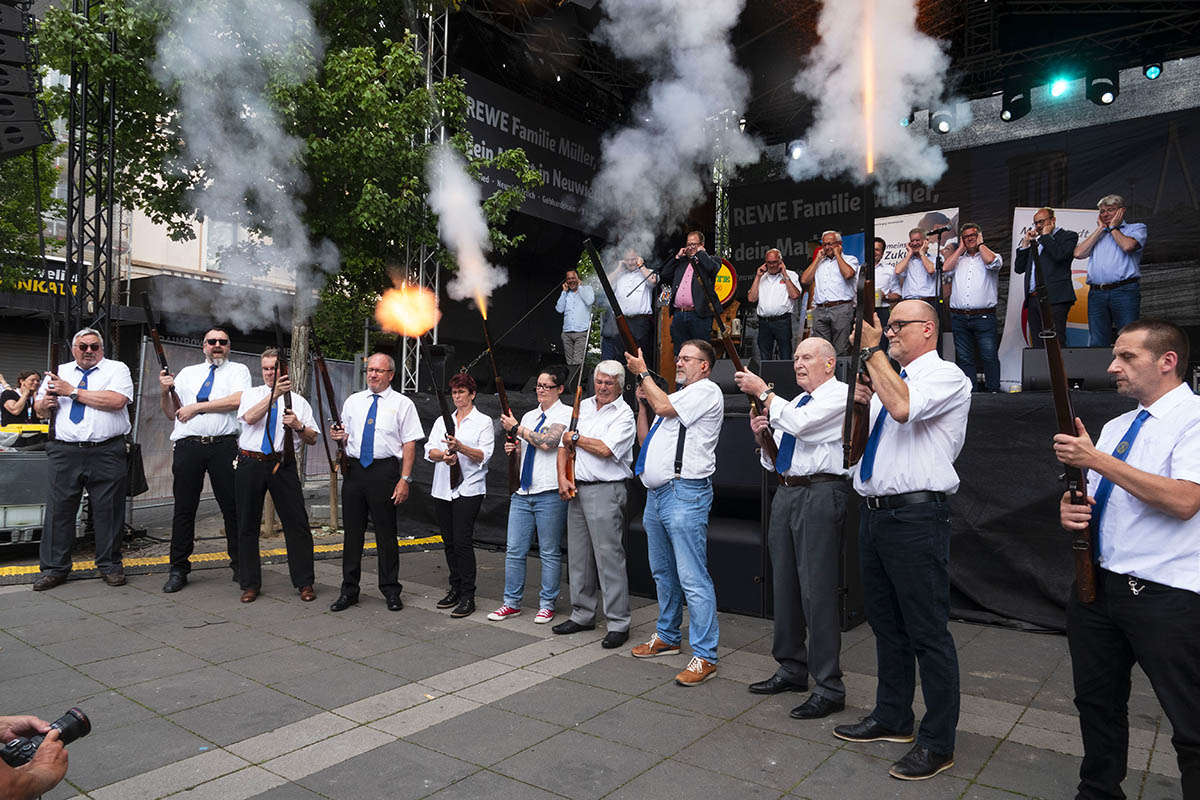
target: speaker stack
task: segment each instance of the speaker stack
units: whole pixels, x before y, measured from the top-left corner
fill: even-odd
[[[12,0],[0,0],[0,161],[53,141],[54,136],[47,122],[47,111],[39,96],[41,88],[38,66],[38,53],[32,41],[35,23],[26,3]]]

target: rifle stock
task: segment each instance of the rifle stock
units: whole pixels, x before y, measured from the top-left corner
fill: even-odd
[[[170,374],[167,359],[161,341],[157,323],[157,318],[154,313],[147,293],[143,292],[140,296],[154,349],[162,371]],[[169,390],[174,410],[178,412],[183,405],[173,385]]]
[[[276,366],[276,380],[288,376],[288,366],[284,354],[284,340],[278,306],[274,306],[274,322],[278,354]],[[294,462],[295,458],[294,445],[292,431],[285,428],[284,435],[284,444],[283,461]],[[283,398],[285,411],[292,411],[292,402],[291,391],[284,393]],[[278,470],[280,462],[276,462],[273,472]]]
[[[342,423],[331,378],[325,361],[321,352],[314,333],[310,338],[314,364],[321,380],[329,406],[332,422],[340,427]],[[349,461],[344,441],[336,441],[337,455],[336,460],[330,457],[328,445],[328,432],[322,423],[322,434],[326,449],[327,459],[330,463],[331,475],[335,468],[345,475],[348,468]],[[316,392],[319,402],[321,395],[320,386]]]
[[[455,432],[455,426],[448,400],[443,389],[439,386],[435,375],[431,356],[423,338],[418,336],[418,342],[421,349],[421,359],[426,363],[429,374],[432,389],[437,399],[445,430],[448,436],[453,436]],[[452,490],[456,489],[461,485],[463,478],[461,465],[457,461],[449,465],[450,471],[450,485]]]
[[[502,411],[506,416],[513,416],[502,377],[499,372],[486,319],[481,308],[481,319],[486,343]],[[519,448],[514,447],[513,451],[507,454],[508,460],[508,486],[510,495],[516,493],[520,487],[520,463]],[[506,433],[506,442],[516,445],[517,441],[514,430]]]
[[[572,410],[572,417],[566,434],[575,433],[578,429],[581,403],[583,394],[582,385],[582,378],[586,363],[580,363],[577,378],[577,385]],[[564,468],[565,477],[570,484],[575,485],[575,470],[576,450],[575,446],[571,445],[566,448],[566,458]],[[589,319],[588,335],[590,340],[592,319]],[[574,497],[577,491],[573,488],[570,492],[570,497]],[[567,440],[568,435],[564,434],[563,441]]]
[[[50,347],[50,366],[48,371],[57,374],[60,362],[60,343],[57,337],[52,339]],[[47,437],[50,442],[56,440],[56,421],[58,408],[50,409],[47,424]],[[52,323],[51,330],[53,336],[54,327]]]
[[[856,317],[855,333],[848,373],[848,392],[843,431],[843,462],[846,469],[857,464],[865,450],[869,432],[870,418],[870,404],[858,404],[854,403],[855,385],[859,374],[864,368],[860,358],[862,328],[865,320],[875,316],[874,269],[863,267],[864,279]]]

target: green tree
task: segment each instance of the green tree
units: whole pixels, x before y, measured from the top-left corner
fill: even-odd
[[[0,287],[9,288],[30,274],[29,266],[37,262],[41,255],[39,233],[42,224],[35,211],[39,200],[44,213],[50,216],[61,216],[62,203],[52,198],[52,191],[58,180],[58,172],[53,163],[63,149],[61,145],[51,144],[0,162]],[[34,161],[36,157],[40,183],[35,186],[34,175]]]

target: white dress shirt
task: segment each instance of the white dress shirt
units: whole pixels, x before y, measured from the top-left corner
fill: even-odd
[[[550,491],[557,491],[557,455],[559,442],[555,442],[553,447],[549,450],[534,448],[532,479],[529,490],[518,489],[518,494],[527,495]],[[542,426],[542,431],[555,424],[560,424],[566,427],[570,423],[572,408],[565,405],[557,399],[545,412],[546,418]],[[522,416],[519,424],[530,431],[534,430],[543,412],[540,405]],[[519,464],[523,467],[527,450],[533,446],[523,439],[518,438],[519,454]]]
[[[1193,592],[1200,592],[1200,513],[1187,520],[1181,520],[1153,508],[1114,484],[1102,516],[1099,543],[1099,560],[1102,567],[1116,573],[1131,575]],[[1186,384],[1181,384],[1148,407],[1140,406],[1106,423],[1096,443],[1097,450],[1111,454],[1140,411],[1145,407],[1151,414],[1139,430],[1126,459],[1129,465],[1145,472],[1200,484],[1200,400]],[[1094,497],[1102,476],[1093,470],[1088,476],[1088,494]]]
[[[819,261],[814,276],[814,303],[821,304],[832,302],[853,300],[855,296],[859,263],[854,256],[843,253],[841,258],[854,269],[854,275],[848,279],[843,277],[838,263],[835,258],[824,258]]]
[[[997,303],[999,271],[1003,263],[1001,255],[997,252],[992,263],[985,263],[981,252],[972,255],[964,251],[960,256],[954,270],[950,273],[953,277],[950,305],[952,310],[975,310],[995,307]]]
[[[191,436],[223,436],[239,433],[238,414],[236,410],[222,412],[197,414],[186,422],[176,419],[170,438],[173,442]],[[252,381],[248,368],[243,364],[226,359],[213,373],[213,383],[209,396],[209,400],[217,400],[251,389]],[[182,404],[189,405],[197,402],[197,396],[209,374],[211,365],[208,361],[183,368],[175,378],[174,386]]]
[[[55,418],[55,439],[66,442],[99,442],[129,433],[131,429],[128,405],[115,411],[107,411],[84,405],[85,411],[82,420],[78,423],[70,421],[70,410],[74,403],[68,396],[59,396],[57,412]],[[88,375],[86,391],[115,391],[132,401],[133,397],[133,385],[129,368],[122,362],[102,358]],[[75,386],[83,379],[84,371],[74,360],[59,365],[55,373],[63,380]],[[35,400],[44,399],[48,377],[43,379]]]
[[[723,420],[724,400],[722,390],[711,380],[703,379],[667,396],[678,416],[664,418],[650,440],[641,480],[647,489],[655,489],[675,478],[676,449],[680,423],[687,427],[680,478],[700,479],[709,477],[715,470],[715,451]]]
[[[388,386],[379,395],[372,451],[375,460],[391,457],[402,458],[404,444],[422,439],[424,434],[415,406],[410,399]],[[351,395],[344,402],[342,412],[342,424],[348,435],[346,444],[347,456],[352,459],[358,459],[361,454],[362,436],[374,393],[368,389]]]
[[[951,362],[944,361],[933,350],[920,356],[905,367],[909,394],[909,420],[902,424],[889,416],[884,425],[876,452],[872,477],[865,483],[861,478],[861,461],[855,470],[854,487],[863,496],[894,495],[917,491],[938,491],[950,494],[958,490],[959,480],[953,464],[964,442],[972,387],[960,368]],[[876,394],[871,401],[869,419],[873,429],[883,406]]]
[[[444,450],[446,432],[443,417],[439,414],[434,423],[424,447],[425,460],[435,463],[431,494],[434,498],[447,501],[460,497],[486,495],[486,479],[489,461],[494,451],[495,433],[492,420],[474,407],[461,422],[455,421],[456,430],[455,437],[461,443],[473,448],[482,450],[484,459],[478,463],[459,452],[458,461],[464,478],[457,490],[450,491],[450,465],[440,461],[434,462],[429,455],[433,449]]]
[[[758,295],[757,314],[759,318],[784,316],[792,314],[796,301],[788,296],[783,274],[785,271],[788,279],[799,289],[800,283],[798,275],[791,270],[781,270],[780,274],[774,275],[769,272],[764,273],[758,281]]]
[[[1033,258],[1031,256],[1028,260],[1027,272],[1029,277],[1030,294],[1037,289],[1039,278],[1037,274],[1037,268]],[[1031,240],[1038,243],[1038,255],[1041,256],[1044,250],[1044,246],[1040,242],[1040,236]],[[1044,235],[1052,237],[1060,228],[1056,226],[1052,231]],[[1021,246],[1016,247],[1018,251],[1030,249],[1028,245]]]
[[[640,269],[630,271],[623,269],[621,273],[613,283],[613,289],[621,308],[622,313],[627,316],[639,316],[651,314],[652,310],[651,300],[653,285],[645,278]]]
[[[783,474],[787,476],[807,476],[820,473],[850,476],[851,470],[843,467],[842,432],[848,386],[835,378],[830,378],[815,389],[811,395],[812,400],[800,408],[799,403],[809,394],[803,393],[788,402],[777,395],[771,402],[768,415],[777,448],[784,433],[792,433],[796,441],[790,468]],[[774,471],[777,466],[761,454],[760,459],[764,468]]]
[[[902,286],[901,294],[903,299],[925,298],[936,297],[938,293],[936,288],[935,275],[927,271],[922,258],[918,256],[910,259],[907,269],[902,273],[897,273],[897,278],[901,280]],[[935,256],[930,256],[931,260],[935,260]]]
[[[272,392],[271,387],[266,384],[244,390],[236,414],[236,419],[243,424],[238,444],[240,449],[252,452],[264,452],[263,443],[266,426],[270,418],[270,408],[257,423],[250,424],[244,418],[249,409],[260,402]],[[285,446],[283,416],[285,409],[284,399],[282,395],[273,402],[276,410],[272,442],[272,453],[282,453]],[[292,410],[304,427],[318,430],[311,406],[305,398],[293,391],[291,392]],[[305,445],[301,437],[300,431],[291,430],[295,452],[299,453]]]
[[[875,287],[880,299],[877,305],[881,307],[889,307],[892,303],[886,298],[890,294],[901,294],[901,283],[894,270],[894,266],[881,262],[875,269]]]
[[[575,475],[576,481],[620,481],[632,476],[632,449],[636,434],[636,424],[635,415],[623,398],[619,397],[598,409],[595,395],[581,400],[578,430],[581,437],[600,439],[613,455],[607,458],[602,458],[577,447],[576,452]]]

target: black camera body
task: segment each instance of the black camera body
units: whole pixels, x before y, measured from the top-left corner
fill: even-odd
[[[6,743],[0,751],[0,758],[11,767],[15,768],[30,762],[46,737],[42,733],[31,737],[16,737]],[[66,746],[91,732],[91,722],[79,708],[71,708],[62,717],[50,724],[52,729],[60,730],[59,740]]]

